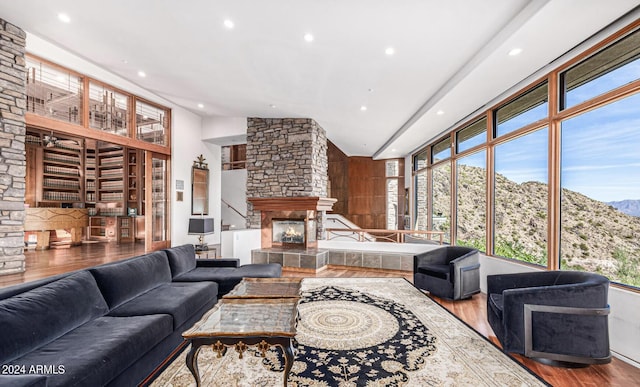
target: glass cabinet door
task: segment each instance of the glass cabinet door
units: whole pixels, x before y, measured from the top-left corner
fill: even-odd
[[[158,154],[150,152],[146,152],[146,172],[145,181],[146,209],[146,215],[145,220],[146,224],[147,236],[145,243],[145,250],[150,251],[169,247],[169,227],[168,212],[169,208],[168,201],[169,163],[166,155]]]

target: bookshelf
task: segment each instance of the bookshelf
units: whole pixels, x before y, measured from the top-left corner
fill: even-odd
[[[64,139],[37,133],[27,133],[28,143],[35,147],[36,169],[36,207],[82,207],[84,200],[84,181],[83,144],[81,140]]]

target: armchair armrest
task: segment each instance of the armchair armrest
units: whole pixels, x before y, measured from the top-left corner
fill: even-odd
[[[591,308],[558,306],[540,305],[524,304],[524,355],[528,357],[540,358],[544,358],[559,362],[581,363],[594,364],[605,364],[611,362],[611,354],[608,348],[609,346],[608,338],[599,340],[594,340],[590,336],[587,340],[594,342],[594,347],[599,348],[600,357],[592,357],[587,359],[583,356],[576,356],[568,354],[534,350],[534,335],[533,312],[539,312],[563,315],[592,316],[602,316],[606,319],[611,307],[607,306],[602,308]],[[594,341],[600,342],[604,345],[597,346]]]
[[[508,289],[503,292],[503,326],[508,327],[503,344],[505,350],[518,350],[523,351],[525,347],[525,327],[526,307],[535,312],[536,306],[542,306],[580,308],[590,309],[607,307],[606,289],[601,288],[607,284],[567,284],[563,285]],[[556,330],[563,329],[569,329],[566,321],[560,323],[558,319],[562,319],[556,313],[555,318],[552,313],[543,313],[537,322],[538,326],[548,325],[554,326]],[[578,332],[566,333],[566,336],[576,339]]]
[[[218,259],[196,259],[196,267],[228,267],[235,268],[239,267],[239,259],[235,258],[222,258]]]
[[[457,267],[470,266],[472,266],[478,264],[479,260],[479,253],[476,249],[464,255],[450,261],[450,265],[451,264]]]

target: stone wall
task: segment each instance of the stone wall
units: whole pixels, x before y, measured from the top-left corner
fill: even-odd
[[[327,196],[327,171],[328,165],[326,132],[312,119],[288,118],[248,118],[246,160],[247,158],[247,197],[267,198],[274,197]],[[254,212],[250,203],[248,203],[247,220],[247,228],[260,228],[260,217],[259,212]]]
[[[25,212],[24,208],[26,164],[25,149],[25,127],[24,114],[26,106],[25,32],[4,20],[0,19],[0,275],[23,272],[25,268],[24,247],[24,226]]]

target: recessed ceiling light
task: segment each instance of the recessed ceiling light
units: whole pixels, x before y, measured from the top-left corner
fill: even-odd
[[[520,48],[514,48],[507,54],[510,56],[516,56],[520,54],[523,50]]]
[[[71,19],[66,13],[59,13],[58,15],[58,19],[63,22],[66,23],[70,23]]]
[[[232,20],[227,19],[223,21],[225,22],[223,23],[226,28],[230,29],[234,28],[234,24]]]
[[[395,52],[395,51],[393,47],[389,47],[385,49],[385,54],[391,56],[389,55],[393,55]]]
[[[143,71],[138,71],[138,76],[143,77],[143,78],[146,77],[146,73]]]
[[[360,108],[361,111],[366,111],[367,110],[367,106],[362,105]]]
[[[128,64],[128,60],[126,59],[122,59],[122,63],[127,64]]]
[[[304,36],[304,40],[308,42],[312,42],[314,40],[314,36],[310,33],[306,33]]]
[[[271,104],[269,105],[270,107],[275,109],[276,107],[276,105],[275,104]]]
[[[368,91],[370,93],[374,91],[374,89],[373,88],[369,88]]]
[[[200,103],[199,104],[198,102],[197,107],[201,109],[204,108],[204,104]]]
[[[444,113],[444,111],[440,110],[438,110],[436,114],[439,115],[443,115]]]

